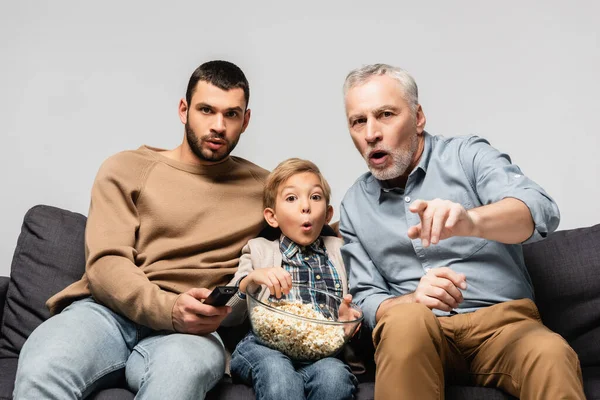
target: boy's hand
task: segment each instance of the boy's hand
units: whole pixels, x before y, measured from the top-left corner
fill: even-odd
[[[219,326],[224,318],[228,315],[231,310],[230,306],[215,307],[203,304],[200,300],[205,299],[212,292],[205,288],[192,288],[178,297],[173,307],[172,314],[172,320],[174,329],[178,332],[191,334],[202,335],[214,332]]]
[[[282,297],[282,294],[288,294],[292,287],[292,279],[290,274],[282,268],[278,267],[272,267],[270,268],[261,268],[255,270],[242,280],[240,284],[240,289],[244,294],[246,291],[248,286],[259,285],[263,284],[267,286],[271,295],[274,295],[278,298]]]
[[[347,294],[343,297],[343,301],[340,306],[338,314],[338,319],[341,321],[350,321],[355,320],[360,317],[360,312],[356,309],[351,307],[352,295]],[[350,334],[353,336],[359,331],[361,324],[358,324],[356,328],[353,332],[346,331],[346,334]],[[353,329],[350,325],[344,328],[348,330]]]

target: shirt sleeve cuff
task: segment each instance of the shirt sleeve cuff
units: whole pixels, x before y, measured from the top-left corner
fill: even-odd
[[[361,307],[363,312],[364,318],[365,323],[372,329],[374,329],[376,322],[376,314],[379,307],[382,302],[388,299],[395,297],[389,294],[383,294],[371,294],[362,302]]]
[[[535,242],[546,238],[548,234],[555,231],[560,221],[560,216],[558,208],[553,201],[537,191],[526,189],[521,189],[506,194],[503,198],[514,198],[520,200],[529,208],[534,224],[534,230],[531,235],[523,244]]]

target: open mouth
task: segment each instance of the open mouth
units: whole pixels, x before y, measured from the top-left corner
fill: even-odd
[[[306,231],[306,230],[310,230],[312,227],[312,223],[308,221],[307,221],[302,224],[302,229]]]
[[[369,153],[369,161],[374,164],[378,165],[384,163],[388,155],[388,153],[382,150],[374,150]]]

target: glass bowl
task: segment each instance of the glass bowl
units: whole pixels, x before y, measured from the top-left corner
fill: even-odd
[[[292,359],[302,361],[315,361],[322,358],[335,355],[353,335],[357,330],[363,318],[363,312],[353,303],[340,309],[343,299],[328,292],[302,285],[294,285],[289,294],[284,295],[278,300],[274,295],[268,296],[268,290],[264,289],[254,294],[248,292],[247,297],[248,311],[253,332],[262,344],[280,351]]]

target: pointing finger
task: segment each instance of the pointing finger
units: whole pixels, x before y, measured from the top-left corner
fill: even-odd
[[[418,224],[413,226],[409,228],[407,234],[410,239],[415,239],[420,238],[421,232],[421,223]]]
[[[409,208],[410,211],[414,213],[420,213],[424,212],[428,205],[427,201],[421,200],[417,200],[413,202]]]

